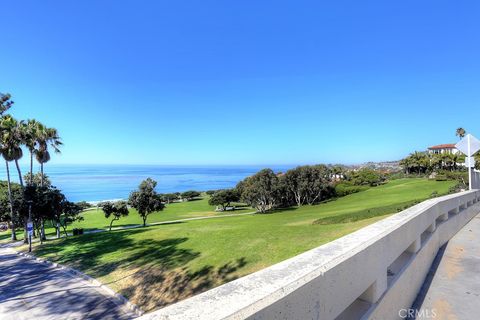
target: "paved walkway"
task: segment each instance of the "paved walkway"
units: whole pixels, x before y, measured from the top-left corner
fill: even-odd
[[[418,314],[417,319],[454,320],[463,320],[480,319],[480,215],[477,215],[454,236],[445,246],[441,248],[435,260],[421,292],[413,307],[418,310]]]
[[[22,320],[67,319],[71,320],[82,319],[131,319],[135,317],[133,313],[117,305],[113,300],[94,285],[80,278],[71,275],[61,270],[51,267],[0,248],[0,320]]]

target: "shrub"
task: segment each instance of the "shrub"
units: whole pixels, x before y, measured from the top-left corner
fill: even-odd
[[[468,181],[468,171],[441,171],[440,174],[445,176],[447,180],[455,180],[463,183],[464,182]]]
[[[92,207],[93,206],[89,203],[85,201],[81,201],[76,203],[82,210],[85,210]]]
[[[189,201],[200,196],[201,194],[200,192],[192,190],[188,191],[181,193],[181,198],[187,201]]]
[[[338,197],[342,197],[351,194],[360,192],[369,189],[369,186],[362,186],[354,185],[347,183],[340,183],[335,186],[335,190],[336,194]]]
[[[240,200],[240,196],[236,190],[234,189],[225,189],[227,190],[222,190],[217,192],[212,195],[208,202],[210,205],[221,206],[223,211],[224,211],[229,207],[231,202],[235,202]]]
[[[211,196],[217,192],[218,191],[222,191],[220,190],[209,190],[205,192],[208,196]]]
[[[457,183],[456,185],[449,188],[448,194],[451,194],[459,192],[463,189],[464,190],[466,190],[468,187],[469,186],[463,183]]]
[[[354,185],[362,185],[377,186],[385,182],[385,178],[383,174],[382,174],[378,171],[368,168],[363,168],[361,169],[353,172],[351,180]]]

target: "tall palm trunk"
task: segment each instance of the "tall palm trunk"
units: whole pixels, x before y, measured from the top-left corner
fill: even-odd
[[[16,159],[15,158],[15,163],[19,178],[20,186],[21,184],[22,189],[24,189],[23,179],[22,177],[21,170],[19,166],[18,160]]]
[[[23,179],[21,174],[21,170],[19,166],[18,160],[16,159],[14,159],[19,178],[19,181],[23,191],[24,189]],[[26,218],[24,218],[24,243],[28,243],[27,238],[28,238],[27,231],[27,222],[28,222]]]
[[[9,170],[9,166],[8,161],[5,161],[6,165],[7,178],[8,192],[10,205],[11,223],[11,230],[12,232],[11,237],[12,241],[16,241],[17,239],[15,230],[14,215],[13,206],[13,202],[11,186],[10,174]]]
[[[45,240],[46,240],[44,225],[44,222],[42,217],[40,218],[41,224],[41,228],[40,237],[42,241]],[[43,178],[44,176],[43,163],[44,162],[40,163],[41,169],[40,186],[41,187],[43,187],[44,180]]]
[[[30,150],[30,185],[34,184],[33,183],[33,150]]]
[[[43,167],[43,163],[44,162],[40,163],[41,173],[40,182],[40,186],[43,187],[43,184],[44,180],[43,182],[44,171]]]

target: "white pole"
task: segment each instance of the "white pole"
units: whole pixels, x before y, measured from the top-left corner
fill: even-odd
[[[471,161],[471,157],[470,152],[471,154],[470,136],[471,138],[470,134],[467,135],[467,139],[468,157],[468,163],[469,181],[469,190],[472,190],[472,172]]]

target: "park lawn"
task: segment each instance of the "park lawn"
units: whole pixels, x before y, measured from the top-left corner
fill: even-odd
[[[185,202],[176,202],[167,204],[163,211],[153,213],[148,216],[147,223],[151,223],[169,221],[188,218],[202,217],[251,212],[256,211],[242,203],[231,203],[237,207],[235,211],[220,212],[216,212],[214,206],[208,204],[209,195],[202,194],[202,196],[193,200]],[[68,225],[67,231],[71,233],[73,228],[82,228],[85,230],[108,229],[111,219],[106,219],[102,210],[95,208],[86,209],[82,214],[84,220]],[[143,222],[136,209],[129,209],[129,215],[126,217],[121,217],[119,221],[114,221],[113,228],[117,227],[142,224]],[[47,237],[54,237],[57,231],[51,226],[50,221],[46,221],[46,226],[45,230]],[[0,233],[0,243],[9,241],[10,237],[10,231]],[[23,239],[23,228],[17,229],[17,237],[19,240]]]
[[[368,209],[426,199],[435,191],[439,194],[446,194],[455,181],[432,181],[424,179],[402,179],[392,181],[384,185],[318,205],[281,210],[273,213],[190,221],[149,227],[98,233],[49,241],[44,246],[35,246],[35,254],[79,269],[113,288],[147,311],[164,306],[286,259],[352,232],[388,216],[384,214],[353,222],[324,224],[312,224],[316,219],[354,213]]]
[[[153,213],[148,216],[147,220],[147,224],[152,223],[176,220],[189,218],[202,217],[249,212],[253,212],[255,210],[241,203],[232,203],[238,207],[235,211],[221,212],[216,212],[214,206],[208,204],[209,195],[202,194],[202,196],[190,201],[182,202],[174,202],[166,205],[163,211]],[[67,227],[67,232],[72,232],[72,228],[82,228],[85,230],[108,229],[111,219],[106,219],[101,208],[92,208],[85,210],[82,214],[84,220],[75,222]],[[143,223],[142,219],[134,208],[130,208],[128,217],[122,217],[113,223],[112,228],[118,227],[138,225]],[[56,234],[56,230],[51,226],[49,221],[47,221],[45,230],[47,237],[52,237]],[[19,238],[23,238],[23,233],[20,233]]]
[[[242,204],[234,211],[222,212],[216,212],[214,206],[208,204],[209,196],[204,194],[203,196],[186,202],[176,202],[167,204],[163,211],[153,213],[148,216],[147,223],[151,223],[176,220],[181,219],[219,215],[248,212],[254,211],[253,209]],[[69,226],[70,230],[74,228],[83,228],[87,230],[92,229],[101,229],[108,228],[110,223],[111,219],[106,219],[102,210],[100,209],[92,209],[84,212],[82,215],[84,219],[83,221],[76,222]],[[121,217],[119,221],[114,221],[113,227],[143,224],[143,222],[137,211],[133,208],[129,210],[129,215],[126,217]]]

